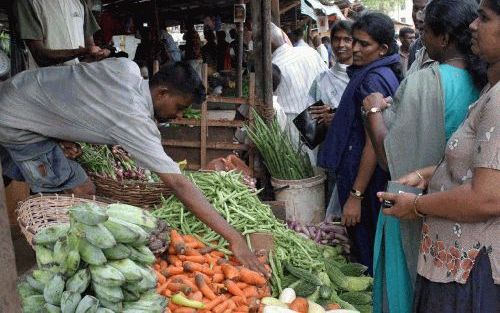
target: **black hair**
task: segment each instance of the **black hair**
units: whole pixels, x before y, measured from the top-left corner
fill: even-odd
[[[333,38],[334,34],[339,31],[342,30],[346,31],[348,34],[352,34],[352,30],[353,22],[349,20],[342,20],[337,22],[332,26],[330,34],[330,38]]]
[[[400,29],[399,33],[399,37],[403,38],[408,34],[414,34],[415,32],[415,30],[409,27],[404,27]]]
[[[326,45],[326,44],[330,44],[331,42],[329,37],[327,36],[325,36],[321,38],[322,43]]]
[[[391,18],[383,13],[375,12],[368,12],[362,14],[356,22],[352,25],[352,30],[360,30],[365,32],[375,41],[379,44],[388,46],[387,56],[393,55],[399,53],[399,48],[395,39],[395,29],[394,24]],[[402,71],[401,64],[398,62],[390,66],[397,78],[401,81],[404,77]]]
[[[497,15],[500,15],[500,0],[487,0],[486,2],[488,7],[494,11]]]
[[[236,28],[235,30],[234,28],[229,31],[230,36],[232,39],[236,39],[238,34]]]
[[[304,33],[303,29],[302,28],[298,28],[292,31],[293,37],[294,35],[297,41],[301,39],[303,39]]]
[[[281,71],[279,67],[275,64],[273,62],[272,67],[272,81],[273,91],[274,93],[277,89],[281,81]]]
[[[158,86],[165,86],[174,93],[177,93],[186,96],[192,97],[193,103],[200,104],[205,101],[206,96],[205,92],[205,88],[198,74],[188,63],[182,62],[172,62],[164,65],[159,70],[149,81],[150,88]]]
[[[449,36],[449,40],[455,44],[457,50],[464,55],[466,63],[466,69],[471,75],[476,86],[480,89],[487,83],[487,64],[472,52],[471,45],[472,35],[469,26],[478,16],[477,11],[479,7],[475,0],[432,0],[426,7],[424,24],[430,28],[434,34],[441,35],[445,34]]]

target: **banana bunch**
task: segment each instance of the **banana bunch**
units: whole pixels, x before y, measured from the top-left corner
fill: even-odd
[[[112,204],[105,208],[90,204],[80,204],[69,209],[70,223],[50,226],[39,231],[34,238],[36,257],[38,268],[28,275],[25,281],[18,284],[18,290],[22,300],[23,312],[95,313],[118,312],[156,312],[163,313],[167,305],[165,298],[156,293],[156,275],[150,266],[155,262],[155,256],[148,246],[152,237],[159,241],[158,237],[167,230],[168,226],[140,208],[121,204]],[[168,236],[163,241],[168,246]]]

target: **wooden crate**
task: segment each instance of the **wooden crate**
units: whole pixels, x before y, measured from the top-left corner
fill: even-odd
[[[237,129],[245,125],[249,121],[234,120],[238,106],[244,104],[254,107],[254,94],[255,86],[253,73],[250,77],[249,90],[249,98],[232,98],[208,96],[206,101],[201,106],[201,120],[196,120],[179,118],[170,122],[168,127],[161,127],[160,130],[162,134],[162,143],[166,152],[171,158],[177,162],[187,160],[188,165],[186,169],[193,170],[205,169],[208,162],[216,158],[225,157],[235,151],[248,151],[250,156],[250,162],[249,166],[253,169],[253,151],[248,145],[237,143],[234,139],[234,135]],[[224,118],[224,113],[229,113],[233,118]],[[218,107],[223,107],[225,110],[213,110]]]

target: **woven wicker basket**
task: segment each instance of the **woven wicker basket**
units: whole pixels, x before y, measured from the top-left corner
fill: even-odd
[[[34,236],[39,230],[49,226],[69,222],[68,209],[72,206],[79,203],[94,203],[101,206],[114,202],[113,200],[97,197],[87,197],[81,196],[52,194],[48,195],[39,194],[28,197],[25,201],[19,203],[16,210],[21,231],[25,236],[29,244],[33,247],[32,240]]]
[[[119,202],[128,204],[148,209],[152,209],[155,205],[160,204],[162,196],[167,197],[172,194],[171,190],[162,182],[157,182],[153,183],[141,181],[129,180],[119,181],[108,178],[104,178],[90,173],[89,176],[94,183],[96,188],[96,194],[99,196],[115,200]]]

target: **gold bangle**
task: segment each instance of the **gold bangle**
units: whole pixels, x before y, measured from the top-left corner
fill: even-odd
[[[421,196],[422,195],[416,195],[413,202],[414,212],[417,217],[424,218],[425,216],[425,215],[419,212],[418,207],[418,202]]]
[[[425,181],[425,180],[421,173],[417,170],[415,172],[421,181]]]

